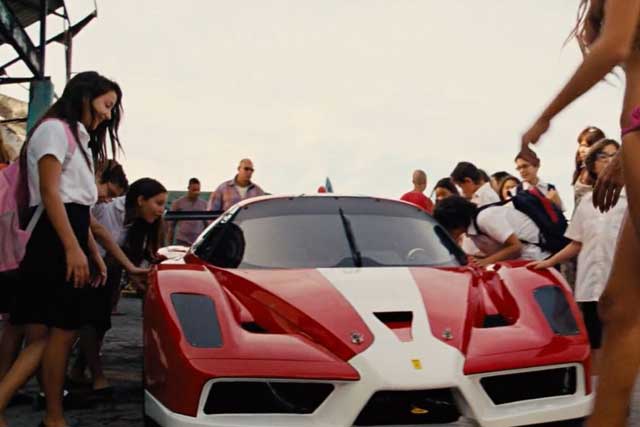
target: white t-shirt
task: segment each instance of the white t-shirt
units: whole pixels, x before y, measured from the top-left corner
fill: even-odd
[[[27,152],[27,166],[30,201],[29,206],[38,206],[41,202],[40,190],[39,185],[40,181],[38,163],[41,158],[47,155],[52,155],[64,166],[60,179],[60,193],[63,203],[75,203],[87,206],[93,205],[97,200],[97,189],[94,174],[92,156],[88,146],[90,137],[83,125],[78,122],[78,134],[80,142],[65,166],[64,162],[68,152],[68,140],[63,124],[57,120],[47,120],[37,127],[30,139]],[[82,148],[90,160],[88,165],[82,153]]]
[[[592,204],[593,194],[589,193],[583,197],[575,212],[571,222],[565,234],[567,238],[582,243],[582,248],[578,256],[575,296],[576,301],[598,301],[605,288],[615,253],[617,239],[627,208],[627,200],[626,195],[623,191],[618,202],[612,209],[605,213],[601,213]]]
[[[121,196],[113,199],[109,202],[96,204],[92,209],[92,213],[96,220],[107,229],[116,243],[121,244],[124,227],[125,211],[125,196]],[[105,256],[106,252],[103,247],[99,245],[101,256]]]
[[[244,187],[237,184],[236,183],[235,187],[242,199],[245,199],[249,188],[249,186],[246,186]]]
[[[549,254],[544,251],[535,243],[539,243],[540,233],[539,228],[528,216],[514,208],[505,205],[491,207],[483,210],[478,214],[477,221],[478,227],[482,231],[478,231],[473,222],[469,227],[466,234],[484,255],[489,256],[501,249],[508,238],[513,234],[522,242],[523,248],[519,259],[534,260],[540,260],[546,258]]]

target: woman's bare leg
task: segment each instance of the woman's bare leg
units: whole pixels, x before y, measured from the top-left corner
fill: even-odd
[[[612,273],[603,298],[601,308],[605,325],[605,338],[600,364],[601,374],[594,412],[590,426],[624,425],[628,411],[630,399],[640,361],[640,348],[637,343],[640,339],[640,329],[636,306],[631,305],[630,301],[637,301],[640,290],[640,268],[634,268],[634,259],[640,246],[640,158],[640,132],[633,132],[623,138],[622,156],[624,177],[629,208],[629,213],[617,251]]]
[[[631,395],[640,363],[640,313],[638,309],[640,301],[640,265],[637,261],[640,245],[640,132],[632,132],[623,137],[622,152],[623,169],[629,210],[629,214],[624,223],[606,290],[601,298],[599,307],[604,327],[604,340],[600,360],[600,375],[593,414],[588,423],[588,427],[608,427],[625,426]]]
[[[6,322],[4,326],[0,340],[0,381],[3,379],[17,358],[21,348],[25,333],[23,326],[13,325],[9,322]]]
[[[46,402],[46,413],[43,421],[47,427],[61,427],[66,426],[63,411],[63,392],[64,382],[68,359],[71,348],[77,337],[77,331],[72,331],[55,328],[51,328],[42,359],[42,370],[43,390],[45,394]]]
[[[3,414],[9,402],[15,393],[27,380],[33,376],[40,364],[46,343],[47,331],[47,327],[43,325],[26,325],[26,331],[27,341],[29,344],[25,347],[0,383],[0,427],[6,427],[6,422],[4,419]]]
[[[80,349],[91,372],[94,390],[100,390],[109,387],[109,383],[104,373],[102,362],[100,355],[100,350],[102,345],[102,341],[94,327],[90,326],[86,326],[81,330],[80,337]]]

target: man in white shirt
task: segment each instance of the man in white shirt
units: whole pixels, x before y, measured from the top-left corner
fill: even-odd
[[[473,164],[469,162],[459,162],[451,173],[451,180],[461,189],[463,196],[479,207],[494,203],[500,202],[500,198],[489,182],[484,181],[480,170]],[[464,252],[470,255],[479,256],[483,255],[482,249],[481,251],[468,236],[461,236],[459,241]]]
[[[485,182],[479,169],[471,163],[467,162],[459,162],[451,173],[451,179],[462,191],[464,197],[468,199],[479,207],[500,201],[498,194],[492,189],[490,182]]]
[[[513,208],[505,206],[494,206],[479,210],[475,204],[458,196],[452,196],[441,201],[436,207],[434,214],[435,219],[457,240],[464,232],[485,257],[475,257],[475,263],[479,266],[486,266],[503,260],[516,259],[541,260],[549,255],[538,246],[540,239],[540,231],[536,224],[525,214]]]

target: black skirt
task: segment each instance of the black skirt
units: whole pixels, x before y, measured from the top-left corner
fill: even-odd
[[[10,321],[15,325],[40,324],[67,330],[76,330],[90,322],[96,303],[97,290],[88,284],[81,288],[74,288],[73,283],[66,281],[66,259],[63,244],[45,212],[44,211],[35,228],[27,245],[26,252],[19,269],[20,279],[14,303],[10,312]],[[72,229],[82,249],[89,259],[88,240],[90,221],[90,207],[78,204],[65,204],[65,209]]]

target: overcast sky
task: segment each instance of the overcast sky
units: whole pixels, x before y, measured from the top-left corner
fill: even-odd
[[[124,90],[125,119],[120,130],[126,155],[122,160],[130,178],[155,177],[171,189],[183,189],[191,175],[200,178],[206,190],[233,176],[240,157],[252,158],[256,168],[254,180],[271,193],[314,192],[329,175],[337,192],[397,197],[411,188],[411,171],[417,167],[426,170],[431,185],[448,174],[459,160],[471,161],[491,173],[501,169],[515,173],[513,161],[519,137],[581,60],[574,42],[563,49],[563,42],[574,23],[578,0],[224,0],[111,0],[98,2],[99,16],[74,41],[74,71],[95,70],[118,81]],[[570,184],[577,133],[586,125],[598,125],[617,140],[622,84],[613,80],[613,84],[601,84],[559,117],[537,151],[542,159],[541,177],[557,185],[568,206],[572,204]],[[48,51],[47,73],[53,77],[58,94],[64,86],[63,52],[57,45]],[[93,8],[93,0],[67,0],[74,23]],[[27,100],[24,88],[3,86],[3,92]],[[18,65],[9,70],[12,77],[25,74]],[[7,60],[13,56],[6,47],[0,53]]]

